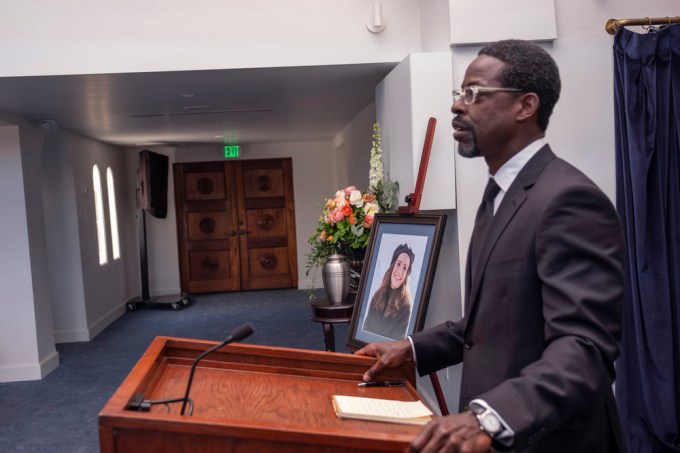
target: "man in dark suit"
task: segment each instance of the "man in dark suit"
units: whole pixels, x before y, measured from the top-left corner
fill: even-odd
[[[412,442],[411,451],[453,451],[482,452],[494,449],[541,452],[597,452],[622,451],[620,424],[611,388],[614,377],[614,362],[619,352],[623,274],[623,243],[618,215],[607,197],[581,172],[555,156],[543,138],[560,90],[559,72],[553,59],[539,45],[512,39],[486,45],[467,69],[461,90],[454,93],[453,126],[459,153],[466,157],[483,156],[488,166],[491,180],[475,224],[466,266],[466,294],[464,318],[454,322],[447,322],[398,341],[369,344],[356,353],[379,358],[363,378],[370,381],[381,369],[414,360],[421,376],[463,361],[460,413],[432,420]]]

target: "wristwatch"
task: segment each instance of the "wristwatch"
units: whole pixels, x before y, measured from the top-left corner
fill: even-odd
[[[480,424],[480,428],[484,431],[494,440],[504,429],[496,413],[489,408],[477,403],[473,401],[470,403],[469,407],[471,411],[475,416]]]

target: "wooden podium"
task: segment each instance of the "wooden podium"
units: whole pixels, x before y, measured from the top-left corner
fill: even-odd
[[[141,393],[147,401],[183,398],[193,360],[218,342],[166,337],[157,337],[99,414],[100,451],[107,452],[318,452],[403,451],[420,430],[419,426],[341,419],[336,417],[330,398],[335,394],[411,401],[420,399],[415,389],[415,372],[413,366],[387,370],[375,380],[405,379],[405,387],[368,388],[357,386],[363,374],[374,362],[373,358],[337,353],[243,344],[228,345],[205,357],[197,367],[190,396],[194,403],[193,416],[179,415],[182,404],[153,405],[148,413],[126,408],[133,395]]]

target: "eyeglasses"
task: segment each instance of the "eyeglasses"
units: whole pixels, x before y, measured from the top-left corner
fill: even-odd
[[[465,105],[471,105],[475,102],[479,93],[502,92],[521,92],[522,90],[515,88],[491,87],[486,87],[473,85],[462,88],[464,89],[459,89],[452,91],[454,103],[459,101],[461,97]]]

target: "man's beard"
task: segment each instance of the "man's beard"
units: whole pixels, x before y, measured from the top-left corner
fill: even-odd
[[[463,148],[459,143],[457,152],[460,156],[467,158],[471,158],[480,157],[481,155],[479,149],[475,146]]]
[[[472,138],[470,143],[465,145],[459,142],[458,141],[457,151],[460,156],[467,158],[471,158],[480,157],[481,153],[477,145],[476,134],[475,136],[474,130],[469,130]]]
[[[468,122],[457,117],[453,119],[454,130],[457,127],[464,130],[468,132],[471,138],[470,143],[466,145],[463,144],[459,141],[457,145],[457,151],[460,156],[467,158],[473,158],[481,156],[477,143],[476,134],[474,129],[472,125]]]

